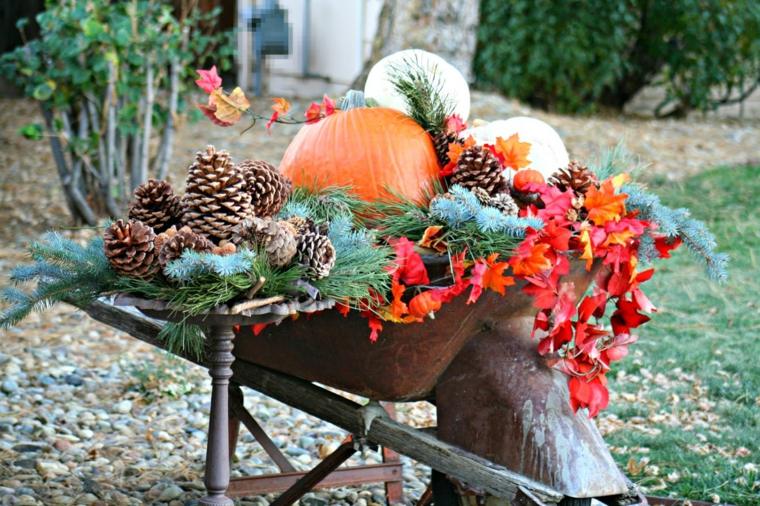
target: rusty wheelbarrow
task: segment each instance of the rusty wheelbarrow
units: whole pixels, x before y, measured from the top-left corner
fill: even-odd
[[[257,335],[244,324],[234,337],[233,383],[248,386],[342,427],[363,440],[385,446],[433,467],[435,504],[466,503],[466,494],[487,494],[517,503],[550,504],[583,504],[600,497],[610,504],[638,504],[631,484],[615,464],[594,424],[582,413],[574,414],[570,408],[565,376],[547,366],[536,351],[536,342],[529,337],[535,310],[518,283],[503,296],[488,291],[476,304],[467,305],[464,297],[458,297],[423,324],[386,324],[376,344],[368,341],[366,320],[353,312],[344,317],[336,311],[327,311],[269,326]],[[394,421],[374,402],[364,407],[317,386],[312,381],[379,401],[396,402],[426,400],[436,405],[438,425],[434,430],[417,430]],[[84,309],[93,317],[161,347],[156,335],[160,326],[129,310],[98,302]],[[233,320],[205,320],[212,349],[207,360],[215,385],[227,388],[232,332],[218,330]],[[315,484],[354,452],[348,442],[343,453],[319,470],[331,456],[301,480],[301,485]],[[572,281],[579,296],[587,289],[593,277],[580,262],[574,262],[566,281]],[[448,264],[446,259],[425,259],[430,272],[445,277]],[[216,476],[216,489],[225,480]],[[167,316],[157,312],[145,311],[153,316]]]

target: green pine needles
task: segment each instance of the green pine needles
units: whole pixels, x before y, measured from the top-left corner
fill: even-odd
[[[436,135],[444,129],[446,119],[453,114],[455,106],[451,98],[444,93],[444,84],[439,73],[435,70],[429,73],[416,58],[407,58],[397,65],[392,66],[390,70],[390,81],[394,88],[405,100],[408,106],[410,117],[432,135]]]
[[[32,312],[46,309],[59,302],[67,302],[77,305],[86,305],[112,286],[116,279],[115,273],[111,270],[103,251],[103,240],[99,237],[92,240],[84,246],[51,232],[29,247],[33,264],[16,267],[11,271],[10,279],[13,286],[5,288],[1,295],[3,300],[11,305],[0,314],[0,328],[8,328],[20,322]],[[30,291],[21,290],[21,286],[36,281],[37,285]]]

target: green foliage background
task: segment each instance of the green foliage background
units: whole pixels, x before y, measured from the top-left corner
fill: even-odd
[[[663,84],[667,96],[657,107],[657,114],[682,113],[692,109],[709,110],[719,106],[727,93],[745,90],[757,85],[760,74],[760,4],[755,0],[568,0],[482,0],[477,53],[474,66],[477,82],[535,105],[564,112],[590,112],[602,105],[620,108],[646,84]]]

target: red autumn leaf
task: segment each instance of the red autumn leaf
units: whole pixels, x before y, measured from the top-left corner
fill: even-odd
[[[279,112],[275,110],[270,117],[265,126],[266,130],[270,130],[272,126],[278,119],[280,114]]]
[[[532,339],[534,337],[537,330],[548,331],[549,327],[549,317],[545,310],[542,310],[537,313],[535,318],[531,335]]]
[[[663,236],[655,238],[655,247],[659,253],[659,257],[664,259],[666,258],[670,258],[671,256],[670,252],[678,248],[682,244],[682,240],[679,238],[671,239]]]
[[[557,295],[557,288],[551,277],[545,273],[540,275],[530,276],[525,278],[528,284],[523,288],[523,292],[533,297],[533,306],[540,309],[552,309],[556,303]]]
[[[257,336],[270,324],[267,323],[259,323],[251,325],[251,328],[254,335]]]
[[[642,311],[649,313],[656,312],[657,309],[648,298],[641,289],[635,287],[631,292],[633,298],[636,303]]]
[[[372,343],[375,343],[378,339],[380,333],[383,329],[382,321],[373,313],[369,311],[362,312],[362,316],[366,317],[368,321],[368,326],[371,332],[369,338]]]
[[[566,251],[570,249],[569,242],[572,235],[572,230],[562,226],[555,220],[549,220],[541,230],[540,234],[542,242],[550,244],[555,251]]]
[[[503,166],[517,170],[528,166],[532,162],[527,158],[531,148],[531,144],[526,142],[519,142],[519,134],[513,134],[506,140],[501,137],[496,138],[494,146],[495,150],[501,161]]]
[[[573,193],[571,189],[564,192],[553,186],[543,184],[537,185],[533,189],[533,185],[529,185],[530,191],[537,190],[545,207],[537,211],[537,215],[545,222],[556,219],[562,223],[567,223],[567,212],[572,206]]]
[[[348,317],[351,308],[347,305],[340,302],[337,302],[335,306],[336,310],[344,317]]]
[[[210,70],[197,69],[196,72],[201,76],[195,82],[202,90],[209,94],[222,86],[222,79],[218,75],[216,66],[214,65]]]
[[[574,284],[571,282],[564,282],[560,284],[557,295],[557,299],[552,311],[552,316],[555,326],[570,320],[575,315],[576,309],[576,301]]]
[[[483,279],[488,268],[487,264],[481,259],[477,259],[471,271],[471,276],[470,281],[472,288],[466,304],[475,303],[481,295],[483,290]]]
[[[628,345],[632,344],[637,341],[637,336],[625,333],[623,334],[617,334],[609,345],[602,353],[602,359],[608,364],[613,361],[618,361],[628,355]]]
[[[394,278],[401,281],[408,286],[429,284],[429,278],[423,261],[421,257],[414,249],[414,243],[404,237],[391,241],[392,248],[394,248],[396,257],[395,262],[395,267],[392,273]]]
[[[589,417],[593,418],[603,409],[607,406],[609,399],[609,395],[606,386],[606,379],[602,376],[597,376],[590,380],[584,377],[571,377],[568,384],[570,395],[570,402],[574,412],[581,408],[588,408],[589,412]]]
[[[600,290],[599,292],[591,296],[584,297],[579,306],[578,311],[578,320],[586,322],[591,318],[600,307],[603,309],[607,299],[607,294]]]
[[[445,128],[446,132],[452,133],[459,133],[466,128],[466,124],[458,114],[453,114],[445,119]]]
[[[629,333],[630,328],[635,328],[650,320],[650,317],[637,312],[640,308],[635,301],[630,301],[622,297],[617,300],[617,308],[611,318],[612,329],[615,335]]]
[[[325,116],[329,116],[333,114],[336,108],[335,103],[332,99],[325,94],[322,101],[322,109]]]
[[[312,102],[305,112],[304,115],[308,124],[313,123],[318,121],[322,118],[321,108],[320,104],[316,103],[317,102]]]
[[[435,289],[435,297],[444,303],[450,302],[455,297],[463,293],[470,284],[470,279],[464,279],[465,268],[466,269],[464,262],[465,254],[464,251],[450,257],[451,268],[454,279],[454,284],[444,288]]]
[[[558,325],[557,325],[551,330],[547,336],[539,342],[538,351],[539,355],[544,355],[555,352],[566,343],[571,342],[573,335],[573,325],[571,321],[566,321]]]
[[[584,207],[589,211],[588,219],[598,226],[605,225],[608,221],[619,220],[625,212],[625,207],[624,203],[627,197],[627,194],[616,194],[612,179],[608,179],[602,183],[598,190],[594,184],[590,186],[585,196]]]

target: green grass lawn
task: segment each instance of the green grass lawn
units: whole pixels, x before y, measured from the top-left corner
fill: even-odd
[[[683,247],[669,260],[658,262],[656,276],[643,287],[659,310],[651,322],[641,328],[639,342],[632,348],[633,352],[612,371],[611,389],[615,394],[607,414],[601,417],[600,424],[617,460],[633,479],[651,493],[743,505],[760,505],[760,299],[760,167],[715,169],[678,183],[652,181],[649,186],[671,207],[688,207],[694,216],[705,221],[716,235],[720,250],[730,254],[729,279],[724,286],[708,281],[699,265],[693,262],[690,253]]]

